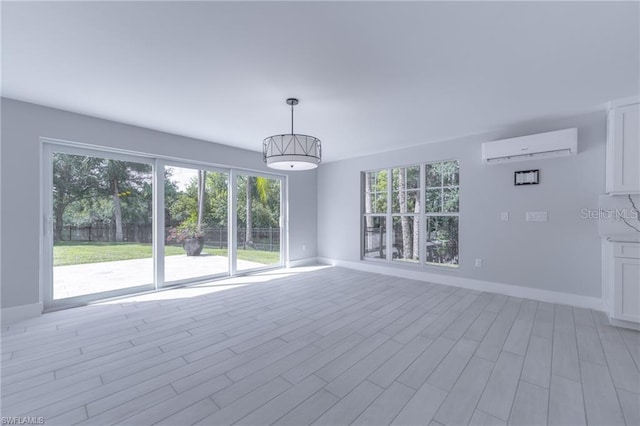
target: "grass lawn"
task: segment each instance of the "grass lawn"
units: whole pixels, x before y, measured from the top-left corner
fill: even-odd
[[[107,262],[113,261],[135,259],[148,258],[152,256],[152,244],[133,243],[64,241],[55,243],[53,252],[54,258],[54,266]],[[279,262],[279,253],[249,249],[239,249],[238,254],[238,259],[246,260],[264,264],[273,264]],[[185,255],[184,249],[180,246],[165,246],[165,256]],[[214,248],[205,246],[202,253],[227,257],[227,249]]]

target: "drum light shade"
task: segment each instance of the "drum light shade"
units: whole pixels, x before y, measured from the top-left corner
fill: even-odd
[[[309,135],[295,134],[293,131],[293,106],[300,102],[294,98],[290,98],[286,101],[291,107],[291,133],[271,136],[264,139],[263,144],[263,158],[268,167],[280,170],[308,170],[316,168],[321,161],[321,143],[319,139]]]

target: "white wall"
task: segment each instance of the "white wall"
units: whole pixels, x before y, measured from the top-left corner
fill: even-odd
[[[186,160],[204,161],[221,165],[259,171],[267,171],[260,153],[165,133],[2,98],[1,121],[2,151],[0,167],[2,218],[0,225],[2,259],[0,275],[1,289],[1,305],[2,309],[39,303],[39,241],[40,203],[39,188],[41,177],[39,168],[40,154],[39,137],[45,137],[133,151],[146,154],[168,156]],[[316,257],[316,187],[317,175],[315,171],[290,173],[289,186],[290,261]],[[261,141],[255,141],[258,148]],[[301,251],[304,244],[307,251]]]
[[[586,208],[598,209],[598,196],[604,192],[605,165],[606,118],[605,111],[562,120],[524,124],[490,134],[462,138],[331,163],[323,164],[318,173],[318,257],[363,264],[360,258],[360,171],[448,159],[458,159],[460,163],[460,266],[456,271],[440,267],[425,267],[416,269],[423,274],[436,273],[450,276],[451,280],[465,278],[597,298],[601,297],[601,256],[597,220],[581,220],[581,209]],[[489,166],[481,162],[481,142],[560,129],[578,127],[578,156]],[[540,169],[541,181],[539,185],[514,187],[514,170]],[[548,211],[549,221],[545,223],[524,222],[525,211]],[[510,212],[510,222],[501,222],[501,211]],[[474,267],[475,258],[484,259],[482,268]]]

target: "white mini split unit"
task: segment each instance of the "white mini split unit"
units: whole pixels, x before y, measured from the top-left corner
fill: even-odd
[[[511,162],[560,157],[577,154],[577,128],[563,130],[488,142],[482,143],[482,155],[483,161],[487,164],[497,164]]]

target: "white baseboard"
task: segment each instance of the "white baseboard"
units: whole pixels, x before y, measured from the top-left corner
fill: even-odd
[[[602,300],[598,298],[565,293],[486,281],[440,274],[424,271],[390,267],[372,262],[364,262],[346,261],[320,257],[317,262],[325,264],[404,278],[482,291],[552,303],[561,304],[602,311],[606,310]]]
[[[624,320],[614,319],[616,318],[609,317],[610,324],[614,326],[631,329],[634,330],[639,330],[640,332],[640,324],[638,323],[628,321]]]
[[[314,257],[310,257],[310,258],[291,260],[290,261],[286,263],[286,267],[289,268],[305,266],[317,265],[318,263],[318,258]]]
[[[24,305],[13,307],[4,308],[0,309],[1,313],[1,320],[3,325],[8,325],[24,319],[26,319],[40,316],[43,311],[43,303],[36,303],[34,304]]]

